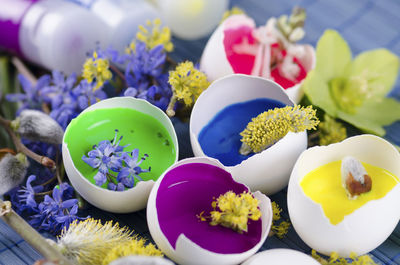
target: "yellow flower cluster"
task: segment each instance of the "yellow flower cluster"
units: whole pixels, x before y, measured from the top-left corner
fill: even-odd
[[[69,259],[73,264],[84,265],[96,265],[103,264],[105,259],[110,253],[114,253],[114,256],[123,254],[125,250],[130,253],[130,255],[137,253],[141,255],[149,255],[162,254],[152,245],[145,246],[144,240],[132,236],[132,231],[124,227],[120,228],[118,223],[113,224],[111,221],[104,224],[102,224],[100,220],[95,220],[90,218],[80,222],[76,220],[72,223],[70,225],[68,229],[64,229],[57,240],[57,246],[61,253]],[[116,246],[123,247],[124,251],[119,252],[114,250]],[[131,250],[130,252],[126,250]]]
[[[149,20],[146,21],[146,25],[150,28],[150,30],[142,25],[139,26],[139,30],[136,35],[136,39],[141,41],[146,44],[147,49],[152,49],[157,46],[161,44],[163,45],[166,52],[171,52],[174,47],[171,41],[171,36],[170,29],[167,27],[160,28],[161,26],[161,20],[157,18],[152,22]],[[130,46],[130,50],[134,50],[135,46],[133,41]]]
[[[135,255],[148,256],[163,256],[163,253],[152,244],[150,243],[146,244],[146,241],[143,239],[132,239],[132,240],[126,243],[120,245],[116,245],[111,251],[110,250],[104,259],[102,265],[106,265],[119,258],[121,258],[127,256]]]
[[[335,119],[330,117],[329,115],[325,114],[324,117],[324,121],[320,123],[318,128],[320,133],[319,137],[320,141],[320,145],[328,145],[334,143],[340,142],[345,139],[346,139],[347,135],[347,133],[346,129],[341,123],[336,121]]]
[[[233,6],[235,7],[231,7],[233,8],[224,12],[223,17],[221,21],[221,23],[229,17],[233,15],[244,14],[245,14],[244,10],[243,10],[240,8],[236,6]]]
[[[219,196],[216,200],[212,202],[212,206],[214,210],[210,212],[211,218],[210,225],[221,225],[232,229],[240,233],[247,232],[248,224],[248,219],[255,221],[261,219],[261,212],[258,207],[259,201],[255,198],[248,192],[244,192],[238,195],[231,191],[229,191],[224,194]]]
[[[273,226],[272,224],[270,235],[275,235],[280,238],[281,238],[285,237],[291,225],[289,221],[282,221],[278,222],[281,218],[281,214],[282,210],[276,202],[272,202],[271,205],[272,205],[273,215]]]
[[[314,259],[315,259],[323,265],[345,265],[349,264],[356,265],[377,265],[369,255],[364,255],[357,257],[356,253],[351,253],[350,256],[349,260],[344,259],[346,258],[339,257],[338,253],[335,252],[331,253],[330,258],[326,259],[322,257],[313,249],[311,254]]]
[[[87,58],[83,66],[83,75],[82,73],[83,78],[87,80],[89,84],[90,82],[91,84],[94,80],[96,81],[96,85],[94,89],[95,90],[96,90],[103,86],[106,81],[111,79],[112,77],[112,73],[109,69],[109,63],[108,59],[100,58],[98,58],[98,56],[97,52],[93,52],[93,58]]]
[[[288,106],[281,108],[276,108],[262,113],[250,121],[245,129],[240,134],[242,137],[242,146],[240,150],[241,154],[246,155],[251,152],[257,153],[262,151],[271,145],[275,143],[285,136],[289,131],[294,132],[300,132],[306,130],[315,129],[319,122],[318,118],[316,116],[316,110],[312,109],[313,106],[303,107],[297,106]]]
[[[172,88],[173,94],[170,101],[167,111],[166,111],[169,116],[175,116],[174,107],[177,100],[183,100],[184,104],[189,107],[193,104],[204,90],[207,89],[210,84],[207,79],[206,75],[200,71],[194,68],[193,62],[186,61],[179,64],[174,71],[169,71],[169,79],[168,81]]]

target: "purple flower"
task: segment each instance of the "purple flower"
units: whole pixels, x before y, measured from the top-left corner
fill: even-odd
[[[100,186],[107,182],[107,174],[109,174],[109,170],[113,171],[118,172],[122,166],[122,158],[120,155],[123,150],[126,146],[120,146],[119,144],[122,138],[122,135],[117,142],[117,136],[118,130],[115,130],[115,135],[113,141],[105,140],[101,141],[98,145],[93,147],[95,149],[88,152],[88,158],[84,154],[81,159],[93,168],[98,168],[98,171],[94,178],[96,182],[96,185]]]
[[[77,87],[74,88],[72,92],[74,96],[77,100],[80,111],[85,109],[89,106],[97,102],[106,98],[107,98],[107,96],[105,92],[101,89],[94,90],[95,86],[96,88],[96,83],[94,82],[90,84],[86,80],[82,80]]]
[[[36,180],[36,176],[34,175],[30,175],[27,180],[26,185],[26,187],[22,187],[22,189],[18,190],[18,196],[20,200],[20,202],[33,209],[36,210],[37,206],[37,204],[35,198],[34,199],[35,193],[43,192],[43,186],[40,185],[32,187],[31,183]]]
[[[79,112],[77,111],[77,107],[76,103],[70,103],[66,104],[61,105],[57,108],[53,109],[50,113],[50,117],[51,117],[59,123],[61,127],[65,130],[68,125],[72,119],[78,116]]]
[[[125,167],[121,168],[120,172],[119,172],[117,177],[117,181],[120,182],[126,186],[126,187],[131,188],[134,186],[135,182],[135,176],[138,180],[142,181],[142,180],[139,176],[140,173],[145,172],[150,172],[150,167],[148,170],[144,170],[140,167],[139,166],[148,156],[146,153],[138,162],[139,151],[138,149],[134,149],[131,153],[131,157],[128,153],[122,153],[122,158],[126,165]]]
[[[162,69],[166,59],[166,55],[163,50],[163,45],[159,45],[148,51],[144,42],[137,42],[136,45],[135,51],[125,56],[126,61],[128,62],[126,68],[125,72],[125,76],[129,86],[134,87],[139,87],[143,83],[148,84],[150,78],[155,78],[162,74]]]
[[[58,108],[66,102],[71,103],[74,101],[72,96],[71,91],[75,84],[77,79],[75,73],[71,74],[70,76],[66,77],[61,72],[57,71],[52,71],[52,78],[51,83],[53,84],[43,88],[41,92],[46,102],[51,104],[52,109]]]
[[[42,105],[44,101],[41,91],[43,88],[48,86],[50,82],[50,75],[44,75],[39,78],[35,86],[32,85],[26,77],[19,73],[18,78],[23,90],[26,93],[22,93],[10,94],[6,95],[6,100],[13,102],[20,102],[22,103],[17,113],[18,114],[25,109],[41,109]]]
[[[43,200],[38,206],[38,213],[32,216],[31,217],[30,224],[40,230],[48,231],[56,234],[60,231],[65,227],[68,227],[71,222],[77,219],[84,219],[77,216],[78,208],[78,199],[69,199],[65,200],[65,192],[70,192],[70,185],[66,183],[62,183],[53,189],[52,196],[46,195]]]

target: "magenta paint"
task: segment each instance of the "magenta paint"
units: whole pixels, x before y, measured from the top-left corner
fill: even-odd
[[[178,166],[166,173],[159,186],[156,199],[156,206],[159,224],[162,232],[173,247],[175,248],[178,237],[183,234],[193,242],[203,248],[216,253],[225,254],[241,253],[249,250],[260,242],[262,231],[262,223],[261,219],[257,221],[249,221],[248,229],[247,233],[240,234],[229,228],[218,226],[212,226],[207,222],[200,220],[195,216],[203,211],[207,214],[212,210],[211,203],[215,197],[216,198],[230,190],[238,194],[248,190],[245,185],[235,182],[230,173],[218,167],[212,165],[200,163],[192,163]]]
[[[40,0],[0,0],[0,47],[6,50],[21,56],[22,54],[21,48],[19,40],[19,33],[22,21],[24,16],[29,9],[34,3]]]

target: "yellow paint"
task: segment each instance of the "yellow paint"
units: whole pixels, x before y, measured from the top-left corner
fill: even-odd
[[[325,214],[332,224],[336,225],[342,221],[346,215],[350,214],[371,200],[376,200],[385,196],[395,185],[399,183],[399,179],[388,171],[365,163],[362,163],[372,180],[372,188],[370,192],[362,194],[356,199],[349,199],[344,188],[342,187],[341,178],[341,161],[336,161],[327,164],[315,169],[306,175],[301,181],[300,185],[307,196],[317,203],[321,205]]]

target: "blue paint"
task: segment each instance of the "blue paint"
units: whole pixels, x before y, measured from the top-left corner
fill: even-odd
[[[283,107],[286,105],[276,100],[265,98],[261,98],[231,105],[228,106],[221,110],[201,131],[198,138],[201,148],[206,155],[217,159],[226,166],[235,166],[254,154],[250,154],[246,156],[239,154],[239,150],[241,145],[241,138],[240,134],[246,127],[252,118],[267,110],[277,107]]]

